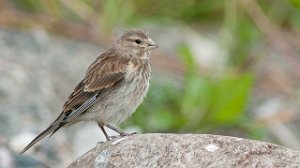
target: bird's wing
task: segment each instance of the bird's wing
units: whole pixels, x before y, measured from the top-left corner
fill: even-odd
[[[53,134],[59,129],[69,122],[76,120],[76,118],[85,111],[96,102],[99,96],[105,96],[105,91],[114,86],[120,82],[124,80],[125,74],[129,59],[124,58],[117,55],[108,54],[103,54],[89,67],[87,73],[85,77],[75,88],[64,105],[63,107],[63,111],[53,123],[45,130],[41,133],[33,140],[22,150],[21,154],[23,153],[43,138],[48,135]]]
[[[118,83],[124,80],[125,75],[128,63],[129,60],[121,57],[117,55],[113,55],[102,55],[88,68],[87,73],[85,77],[77,86],[71,94],[68,99],[64,105],[63,110],[64,113],[77,113],[78,110],[82,112],[92,105],[96,100],[96,98],[100,96],[104,90],[108,89],[114,86]]]

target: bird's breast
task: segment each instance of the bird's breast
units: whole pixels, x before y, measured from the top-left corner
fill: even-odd
[[[150,63],[147,62],[143,64],[133,62],[128,65],[128,68],[125,76],[125,80],[113,89],[101,100],[96,104],[89,110],[93,116],[89,117],[95,120],[99,120],[113,124],[117,124],[121,122],[130,116],[137,108],[142,102],[148,90],[149,86],[149,82],[151,74],[151,70]]]

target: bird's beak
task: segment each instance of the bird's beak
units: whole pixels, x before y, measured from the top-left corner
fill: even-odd
[[[150,38],[147,39],[148,43],[148,47],[146,48],[150,49],[153,49],[158,48],[158,45]]]

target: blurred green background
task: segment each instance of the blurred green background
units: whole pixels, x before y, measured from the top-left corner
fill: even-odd
[[[153,78],[147,98],[132,117],[120,126],[124,128],[136,126],[143,132],[203,133],[229,135],[267,141],[288,146],[300,150],[299,122],[300,74],[300,0],[291,0],[287,1],[277,0],[189,0],[185,1],[173,0],[156,1],[152,0],[129,0],[125,1],[111,0],[46,0],[42,1],[32,0],[5,0],[0,2],[0,26],[25,30],[32,29],[38,27],[58,36],[69,37],[109,47],[115,32],[128,27],[141,27],[147,30],[150,35],[157,37],[160,48],[153,55]],[[211,49],[213,53],[220,53],[213,57],[197,54],[201,47],[194,38],[188,39],[192,36],[196,38],[204,38],[213,43],[216,47]],[[172,40],[187,35],[186,39],[174,44]],[[159,63],[165,59],[169,60],[166,66]],[[213,62],[205,63],[206,57]]]

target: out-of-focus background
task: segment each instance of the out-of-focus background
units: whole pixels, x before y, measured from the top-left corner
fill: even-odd
[[[256,0],[189,0],[185,1],[173,0],[156,1],[152,0],[129,0],[125,1],[109,0],[46,0],[42,1],[30,0],[1,0],[0,5],[0,167],[65,167],[105,138],[95,123],[81,123],[73,127],[60,130],[49,139],[47,138],[23,155],[19,156],[19,151],[58,116],[68,95],[83,77],[88,66],[99,54],[105,51],[122,32],[132,27],[144,28],[148,33],[161,47],[152,53],[153,72],[150,89],[146,99],[133,116],[120,126],[127,131],[178,133],[198,133],[227,135],[265,141],[283,145],[295,150],[300,150],[300,11],[300,0]]]

